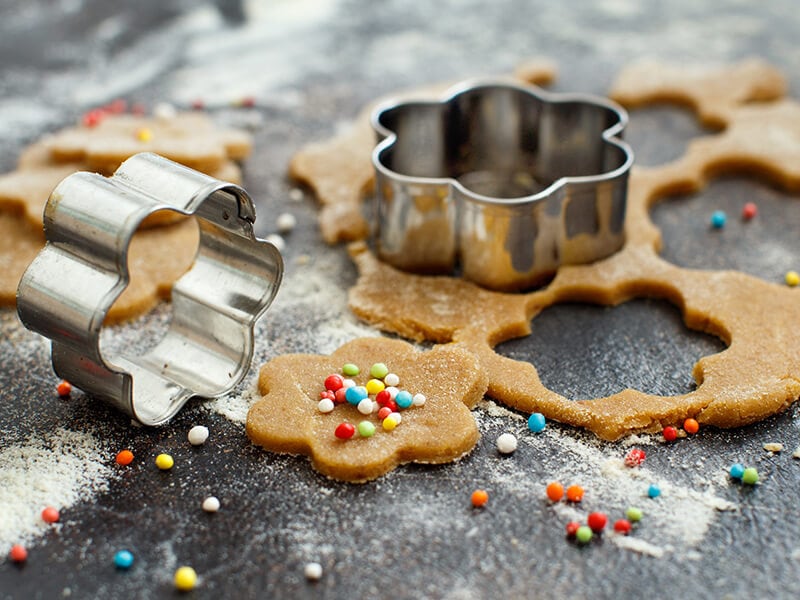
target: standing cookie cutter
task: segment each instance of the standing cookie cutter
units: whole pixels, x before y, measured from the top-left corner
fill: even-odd
[[[192,396],[216,397],[229,391],[246,375],[253,357],[253,325],[271,303],[281,283],[284,265],[279,251],[271,244],[256,238],[252,229],[256,211],[248,194],[238,186],[212,178],[154,154],[144,153],[128,158],[110,178],[86,172],[75,173],[62,181],[53,191],[45,208],[44,223],[47,244],[25,271],[17,291],[18,315],[27,328],[52,339],[52,363],[57,374],[90,394],[102,397],[146,426],[167,422]],[[172,318],[167,332],[158,344],[140,357],[123,354],[104,357],[99,346],[100,330],[110,307],[130,282],[127,257],[130,240],[144,217],[163,209],[198,217],[200,240],[194,264],[172,287]]]
[[[374,239],[378,257],[401,269],[423,273],[454,273],[460,268],[463,276],[493,290],[522,290],[544,283],[561,265],[588,263],[614,254],[624,243],[624,224],[628,174],[634,159],[632,149],[620,139],[628,119],[625,110],[609,100],[588,95],[549,94],[537,88],[501,80],[463,82],[437,101],[390,101],[375,108],[371,121],[380,141],[371,156],[376,174],[376,209]]]

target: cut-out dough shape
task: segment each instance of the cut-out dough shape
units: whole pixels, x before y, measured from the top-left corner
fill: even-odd
[[[307,145],[295,154],[290,161],[289,172],[291,177],[311,187],[321,206],[318,220],[323,239],[329,244],[365,239],[370,229],[361,212],[362,197],[373,187],[373,168],[371,160],[371,152],[376,143],[376,136],[370,121],[371,112],[381,99],[362,109],[354,121],[341,133],[328,140]],[[552,62],[542,59],[532,59],[517,67],[513,77],[529,83],[544,85],[554,81],[556,71]],[[416,98],[428,98],[440,96],[452,84],[446,83],[391,94],[392,99],[412,100]]]
[[[331,355],[284,355],[273,359],[260,369],[259,390],[263,397],[252,406],[247,417],[247,433],[253,442],[271,451],[308,455],[316,469],[329,477],[354,482],[373,480],[404,463],[443,463],[457,460],[473,448],[480,435],[470,410],[483,396],[486,389],[486,377],[474,355],[454,345],[440,345],[429,351],[419,351],[406,342],[384,338],[360,338],[343,345]],[[318,410],[319,394],[328,375],[340,372],[345,362],[360,366],[361,373],[354,378],[359,386],[368,381],[370,365],[381,361],[400,378],[399,387],[413,394],[422,393],[427,397],[426,405],[401,410],[402,421],[393,431],[384,431],[376,415],[363,415],[349,403],[337,405],[331,413],[323,414]],[[364,420],[370,421],[377,426],[374,436],[366,438],[356,435],[347,441],[333,435],[337,425],[345,421],[355,425]]]
[[[549,418],[589,429],[608,441],[636,431],[655,431],[693,416],[703,424],[733,427],[755,422],[788,407],[800,394],[800,338],[792,333],[800,315],[800,291],[733,271],[709,271],[682,269],[659,258],[660,233],[650,220],[648,210],[652,204],[669,193],[701,190],[710,175],[743,167],[760,172],[792,189],[800,185],[796,156],[800,149],[800,114],[790,101],[759,105],[731,107],[727,131],[695,140],[681,160],[655,168],[634,168],[630,179],[625,247],[613,257],[590,265],[562,267],[548,288],[521,295],[487,291],[465,281],[444,277],[427,277],[400,272],[376,260],[363,243],[351,244],[351,252],[359,270],[359,279],[349,296],[350,307],[364,320],[409,338],[456,343],[476,353],[489,377],[489,395],[519,411],[544,413]],[[612,306],[636,297],[666,298],[681,309],[686,326],[720,337],[729,347],[721,353],[699,359],[693,371],[698,388],[685,395],[665,397],[628,389],[609,397],[573,402],[542,386],[534,365],[498,356],[492,347],[504,340],[530,332],[530,320],[545,307],[561,302],[590,302]],[[743,71],[753,90],[758,88],[773,69]],[[737,90],[727,99],[731,104],[742,100]],[[404,289],[403,296],[384,293],[386,289]],[[782,89],[776,80],[771,97],[779,96]]]

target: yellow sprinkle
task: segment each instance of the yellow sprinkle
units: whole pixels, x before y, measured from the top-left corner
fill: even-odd
[[[800,282],[800,274],[795,271],[788,271],[785,276],[785,283],[790,287],[796,287]]]
[[[182,566],[175,571],[174,578],[174,583],[176,588],[181,591],[189,591],[193,590],[197,582],[197,575],[195,570],[188,566]]]
[[[377,394],[385,389],[385,384],[378,379],[370,379],[365,386],[367,391],[371,396]]]
[[[147,128],[142,128],[137,131],[136,135],[139,141],[146,142],[152,140],[153,135],[151,130]]]
[[[173,458],[168,454],[162,453],[157,456],[155,460],[156,465],[159,469],[164,470],[168,470],[172,468],[174,464]]]
[[[397,422],[392,416],[388,416],[382,421],[382,426],[385,431],[390,431],[394,430],[397,426]]]

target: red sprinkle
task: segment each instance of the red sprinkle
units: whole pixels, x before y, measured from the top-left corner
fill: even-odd
[[[664,427],[662,433],[665,440],[669,442],[675,441],[677,438],[677,429],[672,426]]]
[[[192,109],[197,110],[202,110],[205,108],[205,104],[203,100],[201,99],[195,99],[191,104]]]
[[[327,398],[335,402],[335,393],[329,390],[324,390],[319,393],[319,399],[323,399]]]
[[[644,462],[646,457],[646,453],[642,450],[637,448],[632,448],[626,455],[624,459],[625,465],[629,467],[635,467],[640,465]]]
[[[61,397],[68,397],[71,393],[72,387],[70,383],[63,379],[56,387],[57,394]]]
[[[28,554],[27,550],[21,545],[17,544],[12,546],[9,553],[9,557],[13,562],[20,563],[25,562],[27,558]]]
[[[254,97],[252,96],[248,96],[243,98],[242,98],[238,104],[242,107],[251,108],[255,106],[256,102]]]
[[[618,519],[614,524],[614,530],[618,533],[625,535],[629,534],[631,530],[631,523],[626,519]]]
[[[342,403],[346,402],[346,388],[341,387],[334,394],[334,402],[338,404],[342,404]]]
[[[324,385],[327,390],[335,392],[336,391],[344,386],[344,382],[342,377],[337,374],[333,374],[328,376],[325,380]]]
[[[387,402],[392,400],[391,395],[386,389],[379,391],[375,398],[376,402],[381,406],[385,406]]]
[[[55,507],[48,506],[42,510],[41,515],[42,519],[47,523],[55,523],[59,521],[60,517],[59,511]]]
[[[130,464],[134,459],[134,454],[129,450],[125,449],[118,452],[115,458],[116,463],[122,466],[126,466]]]
[[[337,438],[345,440],[352,438],[355,432],[355,426],[349,423],[344,422],[339,424],[336,428],[334,433]]]
[[[388,408],[393,412],[398,412],[398,406],[395,401],[390,399],[390,400],[385,403],[384,406]]]
[[[587,525],[591,528],[593,532],[598,533],[602,532],[605,527],[607,523],[607,517],[604,513],[600,512],[593,512],[588,515],[587,520]]]
[[[381,421],[388,417],[392,412],[391,408],[385,406],[380,409],[379,410],[377,414],[378,417]]]
[[[131,113],[136,116],[143,116],[147,113],[147,109],[145,105],[141,103],[136,103],[131,106]]]
[[[578,529],[581,525],[577,521],[573,521],[566,524],[566,533],[567,537],[571,538],[575,537]]]
[[[101,109],[92,109],[84,114],[82,118],[82,124],[87,127],[94,127],[100,124],[103,119],[106,115],[105,111]]]
[[[747,221],[751,220],[757,215],[758,211],[756,204],[751,202],[749,202],[744,205],[742,212],[742,218]]]
[[[116,99],[104,107],[105,112],[112,114],[121,114],[127,111],[127,103],[124,99]]]

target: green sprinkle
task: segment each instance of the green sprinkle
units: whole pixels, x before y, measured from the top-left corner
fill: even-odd
[[[641,509],[634,507],[629,507],[626,512],[627,519],[631,522],[637,522],[641,520],[643,516],[643,513]]]
[[[389,372],[388,367],[383,363],[376,363],[371,366],[370,373],[371,377],[382,380]]]
[[[576,534],[576,538],[579,543],[584,544],[588,543],[593,537],[593,533],[590,527],[583,525],[578,528]]]
[[[357,365],[351,363],[347,363],[343,365],[342,370],[343,374],[350,376],[354,376],[359,374],[360,370]]]
[[[742,482],[746,484],[753,485],[757,483],[759,479],[757,468],[749,467],[744,470],[742,477]]]
[[[375,433],[376,427],[372,422],[368,421],[361,421],[358,425],[357,429],[361,437],[372,437]]]

